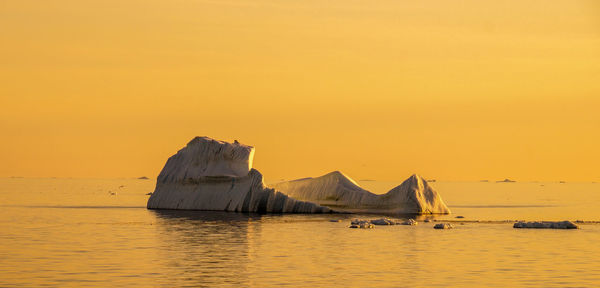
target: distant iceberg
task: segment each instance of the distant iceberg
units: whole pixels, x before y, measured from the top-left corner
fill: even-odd
[[[412,175],[400,185],[392,189],[388,193],[381,195],[374,194],[362,188],[351,178],[338,171],[335,171],[316,178],[306,178],[272,184],[272,187],[296,199],[313,202],[340,211],[370,213],[393,213],[416,214],[449,214],[450,211],[439,194],[429,185],[425,179],[418,175]]]
[[[248,212],[277,213],[326,213],[333,212],[330,208],[304,201],[298,201],[282,193],[266,187],[261,173],[251,167],[255,148],[237,142],[231,143],[216,140],[206,137],[196,137],[176,154],[169,158],[157,179],[156,187],[147,204],[147,209],[173,209]]]

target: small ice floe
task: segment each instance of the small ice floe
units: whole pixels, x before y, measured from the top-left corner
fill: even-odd
[[[463,216],[459,216],[461,215],[454,217],[460,219],[466,218]]]
[[[451,229],[454,227],[449,223],[439,223],[433,226],[434,229]]]
[[[409,219],[407,220],[398,224],[403,225],[408,225],[413,226],[418,224],[419,223],[415,220],[413,219]]]
[[[351,224],[357,224],[361,222],[368,222],[367,220],[355,218],[356,219],[352,219],[351,222]]]
[[[393,225],[397,224],[392,220],[387,218],[379,218],[381,219],[376,219],[370,220],[370,223],[376,225]]]
[[[370,221],[362,219],[353,219],[349,228],[359,228],[366,229],[375,227],[371,223]]]
[[[570,221],[563,221],[553,222],[549,221],[531,222],[527,222],[521,221],[514,224],[512,228],[525,228],[548,229],[577,229],[580,227],[574,223]]]

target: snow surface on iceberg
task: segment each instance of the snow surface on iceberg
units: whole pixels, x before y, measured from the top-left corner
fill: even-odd
[[[388,193],[381,195],[374,194],[362,188],[351,178],[338,171],[333,172],[316,178],[306,178],[272,184],[270,186],[296,199],[313,202],[340,211],[354,212],[385,213],[428,214],[449,214],[450,211],[437,192],[429,185],[425,179],[416,174],[411,176],[400,185],[392,189]]]
[[[159,182],[176,182],[191,178],[196,178],[206,176],[227,176],[242,177],[247,175],[252,167],[252,162],[254,154],[254,147],[241,144],[239,142],[231,143],[215,140],[208,137],[194,137],[187,145],[184,149],[179,150],[177,154],[169,158],[158,178]]]
[[[251,167],[255,148],[237,142],[231,143],[216,140],[206,137],[196,137],[169,159],[157,179],[156,189],[147,202],[147,209],[211,210],[216,211],[254,212],[291,213],[330,213],[331,209],[313,203],[295,200],[282,193],[266,187],[261,173]]]

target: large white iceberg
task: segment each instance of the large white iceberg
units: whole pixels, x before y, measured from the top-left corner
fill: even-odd
[[[340,211],[371,213],[393,213],[416,214],[448,214],[451,212],[438,193],[419,175],[412,175],[400,185],[381,195],[374,194],[362,188],[353,180],[339,171],[335,171],[317,178],[306,178],[272,184],[272,187],[298,200],[309,201]]]
[[[313,203],[295,200],[282,193],[266,187],[261,173],[251,167],[255,148],[237,142],[231,143],[216,140],[206,137],[196,137],[169,159],[157,179],[156,189],[147,202],[147,209],[171,209],[251,212],[286,213],[330,213],[331,209]]]

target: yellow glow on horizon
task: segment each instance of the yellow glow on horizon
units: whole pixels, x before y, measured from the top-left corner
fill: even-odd
[[[0,143],[0,176],[127,177],[157,175],[167,159],[196,135],[256,146],[255,166],[270,180],[322,175],[338,169],[355,179],[404,179],[414,172],[429,178],[453,180],[505,179],[538,180],[599,181],[600,141],[600,5],[595,1],[331,1],[112,1],[70,0],[50,1],[0,0],[0,127],[4,134]]]

